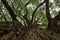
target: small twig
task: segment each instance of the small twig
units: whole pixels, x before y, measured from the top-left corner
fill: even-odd
[[[7,22],[7,20],[1,8],[0,9],[2,13],[1,16],[3,17],[6,22]]]
[[[29,1],[25,4],[26,10],[26,14],[23,16],[27,16],[28,14],[27,5],[31,2]]]

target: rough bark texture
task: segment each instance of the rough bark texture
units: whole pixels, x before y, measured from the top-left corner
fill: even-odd
[[[48,25],[47,30],[54,32],[58,34],[60,34],[60,10],[59,13],[56,17],[52,18],[51,17],[49,9],[49,0],[45,0],[46,4],[46,16],[48,21]]]
[[[49,0],[45,0],[44,2],[38,5],[34,12],[33,12],[32,16],[32,20],[28,20],[26,16],[24,16],[20,15],[28,22],[25,22],[29,25],[25,26],[24,27],[21,23],[20,24],[16,18],[16,16],[13,11],[12,9],[8,4],[6,0],[1,0],[2,2],[9,12],[10,16],[11,16],[13,21],[11,22],[4,22],[0,23],[0,40],[60,40],[60,22],[59,24],[60,20],[60,11],[59,13],[56,17],[52,19],[49,11]],[[35,25],[37,24],[32,23],[34,16],[34,15],[37,10],[39,6],[43,5],[43,3],[44,3],[46,2],[46,16],[49,23],[48,24],[48,28],[47,29],[49,30],[42,30],[39,28],[37,28],[39,27]]]
[[[23,26],[19,27],[21,26],[18,24],[17,23],[15,30],[16,28],[16,34],[13,32],[15,32],[12,27],[15,27],[12,25],[15,25],[11,22],[8,24],[5,23],[7,22],[4,23],[0,23],[0,40],[60,40],[60,33],[59,35],[53,32],[46,30],[42,30],[38,27],[28,28],[30,27]],[[3,24],[3,25],[2,26],[2,24]],[[33,26],[34,26],[34,25],[33,24]]]

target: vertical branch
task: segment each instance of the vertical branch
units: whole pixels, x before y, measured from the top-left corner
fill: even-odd
[[[47,30],[51,30],[53,27],[53,17],[52,19],[50,14],[49,7],[49,0],[45,0],[46,4],[46,16],[48,21],[48,25]]]
[[[49,0],[45,0],[46,2],[46,16],[48,21],[52,19],[50,14],[49,7]]]

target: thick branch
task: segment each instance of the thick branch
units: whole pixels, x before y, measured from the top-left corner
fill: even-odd
[[[45,0],[46,2],[46,16],[48,20],[48,21],[52,19],[50,14],[49,7],[49,0]]]
[[[38,5],[32,14],[32,16],[31,23],[33,21],[34,15],[39,7],[41,6],[46,2],[44,1]]]
[[[16,17],[16,16],[13,11],[11,7],[9,5],[6,0],[1,0],[2,2],[9,12],[10,16],[11,14],[12,20],[17,20]]]

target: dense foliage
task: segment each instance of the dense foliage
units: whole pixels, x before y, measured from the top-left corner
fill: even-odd
[[[42,4],[41,6],[37,6],[40,5],[44,0],[37,0],[35,1],[35,0],[7,0],[7,1],[10,6],[13,9],[14,14],[16,14],[16,17],[23,25],[26,24],[26,21],[25,18],[23,17],[25,14],[28,20],[32,20],[33,19],[33,21],[32,21],[33,23],[37,21],[37,22],[39,25],[47,26],[47,23],[48,23],[47,18],[46,18],[46,7],[45,7],[45,3]],[[3,5],[3,3],[1,2],[1,0],[0,0],[0,22],[3,22],[3,21],[12,21],[12,19],[7,9],[6,9],[6,7]],[[51,13],[52,18],[54,18],[57,15],[60,8],[59,8],[60,6],[59,3],[60,1],[59,0],[50,0],[50,2],[49,2],[49,9],[50,9],[50,13]],[[37,7],[38,7],[38,8]],[[37,8],[37,9],[36,9]],[[32,16],[33,15],[33,16]]]

